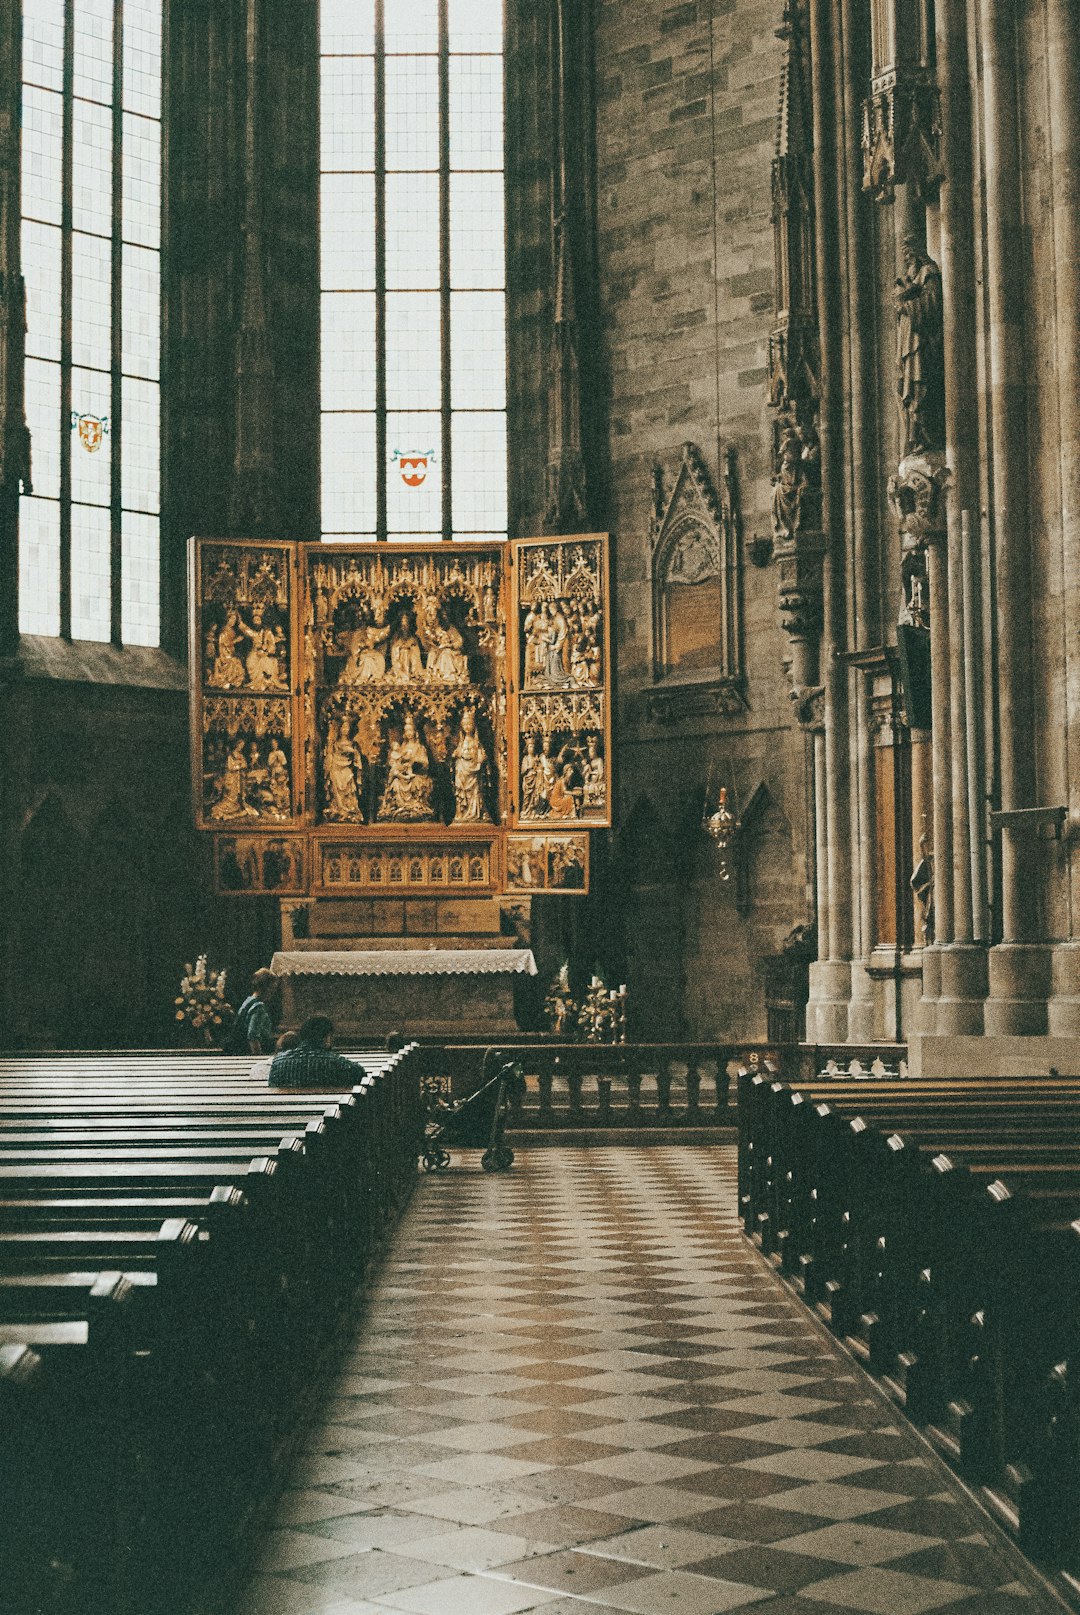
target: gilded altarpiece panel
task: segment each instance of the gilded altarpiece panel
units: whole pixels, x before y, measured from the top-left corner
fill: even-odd
[[[190,656],[193,685],[192,722],[192,767],[196,824],[203,829],[277,830],[296,823],[301,814],[296,767],[294,545],[277,543],[205,543],[193,546],[191,585],[192,612]]]
[[[592,534],[561,538],[516,541],[513,545],[514,708],[516,743],[512,784],[516,823],[521,826],[611,825],[611,800],[609,679],[610,625],[607,535]]]
[[[215,835],[215,880],[221,894],[490,894],[507,890],[506,830],[575,831],[573,866],[565,879],[546,874],[544,891],[587,890],[587,829],[610,824],[609,583],[605,534],[502,544],[330,545],[194,540],[191,547],[191,642],[193,787],[196,824]]]

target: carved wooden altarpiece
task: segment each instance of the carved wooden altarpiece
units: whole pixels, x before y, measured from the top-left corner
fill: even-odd
[[[495,544],[298,544],[256,541],[192,540],[190,561],[193,796],[196,827],[215,833],[215,881],[222,894],[491,895],[506,891],[506,835],[514,829],[579,832],[611,824],[610,643],[607,537],[592,534]]]

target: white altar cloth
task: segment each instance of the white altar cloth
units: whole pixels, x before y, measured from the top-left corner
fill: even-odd
[[[277,951],[273,956],[270,968],[273,976],[351,976],[516,974],[537,975],[537,967],[531,949],[434,949],[417,948],[400,950],[374,949],[312,951]]]

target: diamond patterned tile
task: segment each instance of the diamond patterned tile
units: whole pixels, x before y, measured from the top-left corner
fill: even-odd
[[[524,1151],[506,1179],[487,1177],[465,1151],[443,1179],[422,1179],[383,1268],[369,1287],[363,1322],[311,1426],[255,1560],[255,1575],[224,1615],[515,1615],[519,1612],[707,1615],[759,1606],[771,1615],[1047,1615],[1047,1594],[891,1408],[743,1239],[735,1215],[733,1150],[661,1145],[652,1148]]]

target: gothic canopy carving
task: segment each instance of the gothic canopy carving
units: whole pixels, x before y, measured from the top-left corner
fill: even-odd
[[[724,697],[711,703],[711,709],[731,713],[745,706],[742,684],[741,616],[742,610],[733,456],[730,450],[725,455],[723,498],[716,492],[699,449],[692,443],[684,443],[681,463],[669,493],[665,488],[662,468],[655,467],[651,565],[653,605],[653,673],[655,686],[648,703],[651,716],[664,718],[685,715],[699,709],[704,690]]]

